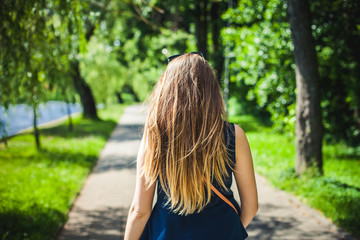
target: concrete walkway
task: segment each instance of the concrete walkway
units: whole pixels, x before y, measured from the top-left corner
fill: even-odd
[[[123,239],[124,230],[129,207],[131,203],[135,186],[135,162],[140,142],[144,122],[146,117],[146,113],[141,105],[127,107],[111,137],[102,152],[96,167],[85,183],[81,192],[69,214],[68,221],[59,235],[58,240],[97,239],[102,240]],[[312,209],[302,204],[295,198],[270,186],[263,177],[256,175],[259,197],[259,211],[254,220],[247,229],[250,239],[258,239],[262,240],[281,239],[318,239],[322,240],[343,239],[354,239],[337,228],[328,220]],[[238,201],[238,194],[233,183],[234,194]]]
[[[128,212],[133,196],[135,185],[136,163],[135,163],[140,142],[142,135],[142,131],[147,112],[142,112],[142,107],[138,105],[136,106],[130,106],[126,108],[115,129],[101,153],[100,157],[96,166],[86,181],[72,209],[69,214],[69,218],[58,238],[62,240],[66,240],[89,239],[93,240],[97,239],[102,240],[123,239],[124,230]]]

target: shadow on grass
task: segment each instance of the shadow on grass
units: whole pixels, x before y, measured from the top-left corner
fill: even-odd
[[[345,144],[347,143],[339,142],[340,143],[331,144],[333,143],[325,144],[324,158],[328,158],[336,161],[340,160],[351,161],[359,161],[360,159],[360,145],[358,146],[352,146]]]
[[[90,136],[98,136],[107,139],[110,135],[112,131],[117,124],[115,121],[109,120],[92,120],[84,119],[75,124],[73,130],[69,132],[68,126],[63,124],[55,127],[45,129],[41,129],[41,136],[55,136],[65,138],[80,138]]]
[[[282,188],[286,190],[296,192],[296,193],[306,197],[309,201],[308,203],[312,206],[322,211],[326,216],[331,218],[332,221],[356,236],[359,236],[360,222],[360,189],[359,187],[344,183],[336,179],[322,176],[320,177],[303,177],[305,178],[294,177],[290,170],[281,174],[279,179],[282,183]],[[352,238],[339,238],[342,239],[354,239]]]
[[[60,163],[65,163],[63,162],[69,163],[83,167],[90,168],[94,165],[98,158],[96,154],[83,153],[67,151],[60,149],[49,149],[43,148],[39,153],[27,155],[20,151],[16,152],[12,152],[11,154],[1,156],[4,161],[12,161],[15,159],[26,159],[30,163],[39,162],[43,162],[49,165],[49,166],[56,165]]]
[[[336,158],[339,160],[355,161],[360,161],[360,153],[342,153],[340,154],[336,154]]]
[[[69,163],[88,168],[92,168],[96,162],[98,158],[99,157],[95,154],[91,154],[87,153],[86,154],[82,153],[71,152],[58,150],[50,149],[52,150],[44,149],[43,149],[41,154],[42,154],[46,155],[46,159],[51,159],[49,164],[53,164],[64,163],[64,162]],[[39,160],[43,159],[42,158],[41,156]]]
[[[12,239],[52,239],[55,231],[59,228],[59,223],[65,222],[66,215],[55,209],[51,208],[45,208],[44,206],[34,205],[31,209],[27,209],[27,212],[24,212],[19,209],[9,209],[1,210],[0,219],[0,235],[1,239],[5,240]]]
[[[323,179],[324,183],[333,185],[333,186],[344,189],[349,189],[353,190],[358,191],[360,192],[360,188],[355,186],[350,185],[345,183],[343,183],[340,181],[330,178],[328,178],[324,177]]]
[[[117,122],[109,120],[100,120],[96,121],[90,120],[81,120],[74,122],[74,129],[71,133],[66,124],[41,130],[43,149],[39,152],[34,151],[32,145],[29,150],[27,146],[33,144],[26,138],[24,142],[27,150],[17,146],[13,151],[3,155],[5,161],[11,161],[15,159],[25,159],[28,161],[20,161],[19,166],[26,166],[35,162],[43,162],[45,167],[60,164],[65,162],[70,163],[69,167],[78,165],[90,169],[94,166],[98,158],[97,151],[84,149],[80,152],[75,149],[61,147],[66,145],[68,140],[75,139],[74,143],[79,138],[85,138],[89,136],[95,136],[107,140],[117,124]],[[0,206],[0,238],[4,240],[13,239],[52,239],[54,233],[66,219],[66,215],[55,209],[41,205],[36,205],[24,209],[20,203],[11,204],[11,210],[9,206]],[[92,224],[105,224],[101,227],[104,231],[112,226],[112,222],[111,218],[119,220],[119,215],[122,210],[110,209],[103,212],[92,212],[92,214],[99,214],[100,218],[94,220]],[[142,125],[127,125],[116,129],[116,131],[121,131],[119,136],[115,136],[115,141],[135,140],[140,139],[141,131],[135,132],[134,128],[140,129]],[[112,163],[111,158],[108,165],[103,166],[98,171],[106,171],[110,169],[133,168],[136,166],[131,163],[136,159],[128,156],[123,158],[121,162]],[[46,144],[46,139],[59,138],[59,145],[53,144],[49,148],[50,144]],[[124,215],[124,220],[119,221],[124,228],[127,213],[127,209]],[[101,239],[104,234],[95,237]],[[109,235],[110,240],[111,234],[106,232],[105,235]],[[119,234],[117,234],[115,239],[119,239]],[[13,207],[14,206],[19,206],[19,208]]]

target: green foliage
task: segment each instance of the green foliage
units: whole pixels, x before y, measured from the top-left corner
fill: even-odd
[[[30,134],[15,137],[9,140],[8,149],[0,145],[0,234],[0,239],[51,239],[59,227],[65,223],[68,211],[72,204],[84,181],[97,159],[99,154],[122,112],[124,107],[119,106],[111,106],[105,110],[100,111],[101,121],[83,120],[79,118],[74,119],[74,131],[69,132],[66,123],[49,129],[41,129],[42,138],[46,144],[41,152],[37,152],[33,145],[33,140]]]
[[[162,10],[161,7],[154,7],[155,2],[146,4],[141,2],[133,4],[126,1],[120,1],[118,2],[111,2],[106,13],[96,29],[92,38],[87,47],[87,51],[81,61],[81,71],[86,80],[92,88],[97,101],[104,102],[113,102],[115,99],[115,93],[120,93],[126,98],[130,89],[141,100],[145,99],[165,68],[167,63],[167,58],[162,51],[166,48],[169,54],[189,51],[188,47],[194,46],[195,39],[192,35],[181,29],[173,28],[169,31],[168,26],[172,24],[163,14],[160,19],[157,15],[162,11],[168,11],[169,9]],[[166,6],[173,6],[169,2]],[[118,12],[122,12],[119,16]]]
[[[21,1],[5,0],[0,9],[0,19],[2,26],[0,33],[0,104],[6,107],[12,103],[25,102],[36,107],[42,100],[57,99],[73,102],[77,99],[71,83],[73,67],[77,61],[81,61],[81,72],[93,90],[97,101],[106,103],[115,101],[114,92],[122,92],[124,86],[132,89],[140,100],[144,100],[166,65],[166,59],[162,52],[165,47],[170,54],[196,50],[195,24],[200,18],[196,14],[196,3],[187,0],[177,1],[78,1]],[[237,109],[243,113],[251,113],[258,117],[271,119],[276,129],[293,135],[295,119],[295,67],[292,53],[293,49],[287,15],[287,3],[279,0],[240,0],[235,7],[225,12],[221,19],[212,19],[212,15],[208,15],[208,45],[212,46],[207,57],[221,74],[222,68],[223,46],[229,44],[231,52],[225,53],[231,58],[230,100],[239,102]],[[329,2],[322,0],[311,1],[313,23],[312,27],[317,50],[321,83],[321,102],[326,142],[344,141],[356,145],[360,140],[359,58],[360,54],[360,30],[359,4],[358,0]],[[225,11],[227,5],[224,1],[207,3],[209,8],[217,5],[219,14]],[[213,46],[216,27],[222,30],[217,46]],[[227,20],[232,24],[230,28],[223,27]]]
[[[276,128],[292,133],[294,128],[294,120],[295,112],[292,111],[295,101],[295,83],[294,66],[292,52],[293,47],[291,40],[289,23],[286,18],[286,4],[278,0],[271,1],[240,1],[236,8],[227,10],[229,11],[223,17],[232,22],[232,26],[223,30],[223,36],[225,41],[230,41],[232,48],[230,54],[233,58],[230,64],[232,88],[231,95],[243,102],[243,109],[245,113],[254,113],[254,109],[261,112],[268,111],[270,114]]]
[[[334,139],[343,139],[353,145],[358,145],[360,141],[360,82],[358,81],[360,77],[360,44],[360,32],[357,26],[360,25],[360,17],[359,12],[360,6],[360,2],[355,0],[349,1],[336,1],[332,2],[321,0],[317,0],[312,3],[313,23],[312,27],[316,44],[317,55],[318,54],[323,114],[323,122],[327,133],[325,137],[327,141],[334,142]]]
[[[241,112],[263,116],[269,113],[275,128],[279,131],[294,135],[295,113],[295,92],[296,88],[295,75],[295,66],[292,53],[293,49],[291,38],[291,32],[287,17],[287,5],[284,1],[276,0],[257,1],[247,0],[241,0],[234,9],[229,9],[222,17],[231,21],[231,27],[222,29],[223,40],[231,46],[231,62],[230,69],[232,73],[230,95],[242,103]],[[360,32],[356,26],[360,26],[359,2],[355,0],[330,2],[321,0],[311,1],[313,23],[312,27],[318,57],[321,87],[321,103],[326,142],[335,142],[344,141],[355,146],[360,142],[359,107],[359,93],[360,87],[359,82],[360,46],[355,43],[360,41]]]
[[[137,59],[137,62],[134,62],[134,67],[131,68],[130,74],[127,79],[133,82],[134,89],[142,99],[146,98],[149,92],[158,80],[165,68],[167,64],[167,56],[162,53],[162,50],[165,49],[168,51],[168,56],[179,53],[189,51],[187,48],[187,41],[194,41],[194,39],[188,34],[180,30],[176,31],[176,32],[165,29],[161,29],[160,34],[155,36],[148,36],[143,39],[147,42],[147,46],[146,53],[144,58]]]
[[[119,69],[121,77],[117,80],[120,81],[125,85],[130,85],[141,100],[144,100],[161,75],[165,68],[167,63],[167,58],[162,51],[166,49],[169,55],[188,51],[187,46],[187,41],[194,41],[190,35],[180,30],[176,31],[171,31],[164,28],[161,28],[158,35],[144,35],[140,30],[134,29],[118,30],[118,37],[121,44],[112,51],[116,53],[122,52],[118,55],[118,59],[121,63]]]
[[[68,42],[64,42],[63,36],[68,36],[64,31],[66,26],[62,23],[64,19],[61,15],[65,10],[70,8],[61,5],[67,2],[55,3],[44,1],[6,1],[2,3],[0,16],[2,24],[2,28],[0,36],[1,45],[0,58],[0,103],[6,107],[11,103],[25,102],[36,107],[40,101],[45,101],[47,92],[51,90],[56,83],[68,79],[61,75],[67,72],[68,66],[68,50],[67,44],[71,37],[67,37]],[[72,1],[73,6],[79,6],[79,1]]]
[[[2,24],[0,35],[1,46],[0,57],[0,104],[6,107],[10,104],[22,102],[32,105],[36,108],[40,102],[50,99],[64,100],[68,102],[75,102],[74,96],[75,92],[72,86],[73,68],[74,64],[81,59],[86,52],[87,41],[91,36],[96,24],[108,12],[107,5],[108,1],[76,1],[65,0],[63,1],[4,1],[0,10],[0,20]]]
[[[93,36],[87,47],[88,49],[82,61],[81,67],[84,77],[89,85],[90,85],[97,103],[102,103],[115,102],[115,93],[120,91],[125,82],[123,76],[122,67],[116,57],[112,52],[113,46],[107,45],[103,39],[101,39],[97,36]]]
[[[332,219],[332,221],[356,235],[360,235],[360,172],[360,147],[355,148],[340,144],[325,144],[323,148],[324,156],[324,176],[319,176],[315,177],[311,170],[300,177],[296,174],[294,166],[295,149],[294,138],[274,132],[271,128],[265,127],[258,121],[252,117],[246,115],[244,116],[237,116],[229,119],[233,122],[240,124],[246,133],[251,147],[254,162],[255,170],[259,173],[265,176],[277,187],[298,195],[305,203],[322,211],[324,215]]]

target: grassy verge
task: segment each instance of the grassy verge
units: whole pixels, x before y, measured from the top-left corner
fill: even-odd
[[[67,123],[54,127],[41,130],[42,152],[37,152],[34,143],[34,137],[30,134],[17,136],[9,140],[9,146],[0,145],[0,239],[52,239],[58,228],[66,221],[68,211],[88,174],[94,165],[100,152],[122,113],[124,106],[114,105],[99,111],[99,115],[102,120],[96,121],[82,119],[78,116],[74,120],[74,130],[69,133]]]
[[[306,174],[300,177],[295,174],[295,152],[294,137],[291,137],[275,133],[269,128],[264,127],[251,117],[247,116],[229,118],[231,122],[237,123],[242,126],[248,137],[254,160],[255,170],[262,175],[266,176],[269,181],[275,186],[279,188],[290,192],[298,196],[301,200],[309,205],[322,211],[325,216],[331,219],[335,223],[350,232],[359,237],[360,235],[360,147],[356,148],[352,148],[341,144],[331,145],[324,144],[323,148],[324,162],[324,175],[320,177],[311,177]]]

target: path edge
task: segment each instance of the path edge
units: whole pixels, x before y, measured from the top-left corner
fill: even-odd
[[[348,232],[344,229],[332,222],[332,220],[324,215],[321,211],[310,206],[300,199],[300,197],[293,194],[284,190],[277,188],[266,178],[266,176],[256,173],[256,177],[261,178],[268,183],[269,187],[273,188],[276,191],[282,192],[290,203],[291,204],[300,209],[304,212],[308,214],[319,222],[324,225],[328,225],[330,227],[330,231],[337,235],[340,239],[349,240],[357,240],[357,238]]]
[[[52,239],[57,240],[59,239],[61,234],[63,231],[65,226],[68,221],[70,212],[72,211],[81,194],[89,179],[89,178],[96,168],[99,163],[100,159],[102,159],[104,154],[104,150],[109,142],[109,141],[113,136],[115,133],[116,128],[118,127],[121,119],[124,112],[123,112],[117,121],[117,123],[106,141],[106,142],[101,150],[95,163],[89,172],[82,184],[80,190],[76,195],[66,215],[66,220],[57,230],[54,234]],[[127,105],[124,110],[125,111]]]

